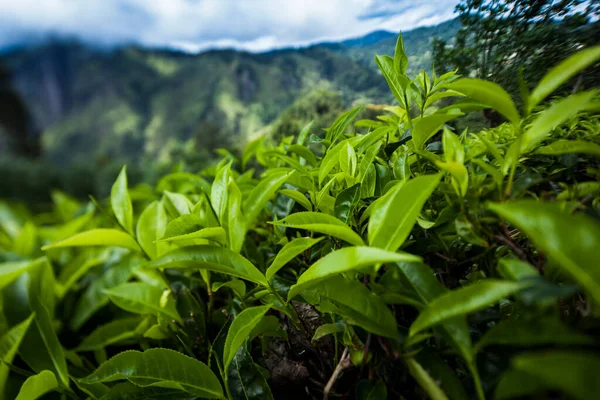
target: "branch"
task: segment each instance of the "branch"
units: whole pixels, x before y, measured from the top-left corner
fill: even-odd
[[[341,357],[339,362],[330,378],[325,387],[323,400],[327,400],[330,392],[337,379],[343,370],[350,367],[351,363],[348,352],[348,347],[346,346],[344,351]]]

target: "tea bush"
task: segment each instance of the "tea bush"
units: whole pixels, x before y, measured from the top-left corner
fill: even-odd
[[[83,204],[57,191],[53,196],[55,212],[31,216],[25,208],[1,204],[0,258],[0,382],[3,398],[32,399],[42,396],[79,399],[211,398],[244,399],[297,398],[416,399],[513,398],[552,395],[558,398],[590,399],[600,397],[599,309],[600,301],[600,103],[597,90],[584,91],[543,103],[570,78],[600,60],[600,46],[583,50],[551,69],[530,93],[522,89],[522,111],[501,87],[488,81],[458,77],[453,71],[437,77],[422,72],[413,80],[406,76],[408,62],[400,37],[394,57],[376,56],[376,60],[397,102],[375,120],[356,120],[360,107],[340,115],[321,137],[308,125],[295,137],[257,139],[237,155],[223,151],[220,163],[197,174],[178,172],[164,176],[156,186],[129,188],[125,167],[117,177],[108,200]],[[451,123],[467,113],[492,108],[506,118],[506,124],[479,132],[452,132]],[[437,101],[451,96],[457,101],[439,109]]]

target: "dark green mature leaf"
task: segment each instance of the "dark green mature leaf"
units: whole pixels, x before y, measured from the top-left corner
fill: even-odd
[[[348,226],[338,219],[330,215],[316,212],[300,212],[288,216],[280,221],[273,222],[273,224],[288,227],[316,232],[324,234],[338,238],[355,245],[364,245],[362,238]]]
[[[520,116],[511,97],[502,87],[495,83],[483,80],[470,78],[463,78],[448,85],[449,89],[457,91],[477,101],[490,106],[503,115],[516,126],[520,124]]]
[[[527,346],[533,346],[553,344],[564,345],[584,345],[593,343],[592,338],[577,332],[573,330],[563,323],[557,317],[547,317],[530,320],[510,319],[501,322],[490,329],[475,346],[477,351],[488,345]]]
[[[496,399],[506,399],[517,396],[531,395],[543,389],[561,391],[574,399],[587,400],[596,398],[600,390],[600,382],[597,378],[597,372],[600,367],[600,359],[593,354],[568,351],[551,351],[553,352],[530,353],[519,355],[512,360],[512,369],[518,373],[506,373],[498,385],[496,392]],[[524,385],[519,383],[530,381]]]
[[[111,301],[121,308],[127,311],[138,314],[152,314],[157,316],[161,315],[169,319],[180,321],[182,320],[178,313],[174,301],[170,300],[161,306],[161,300],[164,290],[158,287],[152,286],[146,283],[138,282],[132,283],[125,283],[113,288],[104,290],[104,293],[108,295]]]
[[[523,231],[540,250],[548,257],[554,260],[560,268],[578,282],[594,300],[598,304],[600,304],[600,267],[597,262],[597,250],[600,243],[600,225],[593,218],[580,214],[570,215],[563,211],[559,204],[545,203],[528,200],[522,200],[514,203],[496,204],[490,204],[489,208]]]
[[[265,275],[268,281],[271,281],[274,275],[283,267],[292,260],[325,238],[323,237],[314,239],[310,238],[297,238],[286,244],[279,252],[267,270]]]
[[[272,400],[273,398],[270,388],[267,381],[254,362],[251,356],[242,345],[237,352],[227,372],[228,376],[228,384],[230,391],[232,400]]]
[[[162,254],[162,245],[155,243],[158,239],[163,238],[167,225],[167,216],[162,204],[162,202],[155,201],[146,207],[146,209],[141,214],[136,227],[136,231],[137,239],[140,245],[145,252],[151,259],[155,259],[160,254]]]
[[[81,380],[86,383],[111,382],[126,379],[137,386],[146,387],[150,386],[181,390],[203,398],[224,398],[221,385],[218,379],[210,369],[204,363],[169,349],[156,348],[142,352],[129,350],[118,354],[104,363],[93,373]]]
[[[343,190],[339,195],[338,195],[335,202],[334,211],[336,217],[349,226],[352,216],[352,212],[360,199],[360,183]]]
[[[500,260],[497,268],[500,275],[505,279],[513,280],[517,281],[520,280],[539,276],[538,271],[534,267],[527,263],[516,259],[509,259],[505,258]]]
[[[151,386],[141,387],[128,382],[124,382],[118,384],[111,388],[110,392],[103,396],[100,400],[137,400],[160,399],[168,398],[170,400],[191,400],[196,397],[182,390],[159,387],[155,387]]]
[[[579,51],[558,64],[545,74],[529,97],[528,108],[529,113],[538,104],[554,91],[576,74],[587,67],[592,65],[600,59],[600,46],[595,46]]]
[[[0,338],[0,397],[2,397],[2,388],[4,388],[10,371],[8,365],[12,364],[14,358],[18,351],[20,345],[33,320],[35,316],[33,313],[29,318],[11,328],[11,329]]]
[[[421,366],[441,388],[450,400],[466,400],[470,398],[466,393],[462,383],[458,376],[457,371],[447,364],[446,361],[435,353],[430,349],[425,348],[416,355],[415,359]]]
[[[572,118],[585,109],[596,95],[596,92],[590,91],[572,95],[557,102],[550,107],[539,113],[531,125],[525,132],[522,137],[521,144],[521,152],[524,153],[531,151],[540,143],[550,135],[554,129]]]
[[[17,400],[34,400],[51,391],[58,389],[59,385],[54,373],[48,370],[45,370],[37,374],[29,377],[23,384],[16,399]]]
[[[133,234],[133,209],[131,199],[129,195],[126,171],[126,166],[123,167],[111,189],[111,205],[116,218],[124,229],[131,234]]]
[[[243,205],[243,215],[247,218],[247,224],[253,224],[256,218],[267,203],[274,195],[277,191],[286,181],[293,172],[281,172],[279,173],[275,173],[270,175],[253,188],[252,190],[244,200]]]
[[[402,245],[410,233],[417,220],[423,206],[439,183],[441,174],[420,176],[404,183],[375,207],[371,214],[368,227],[368,236],[370,246],[394,251]]]
[[[434,300],[420,313],[418,317],[411,326],[410,331],[411,336],[429,327],[440,323],[452,318],[465,315],[485,308],[493,304],[525,287],[526,284],[516,282],[504,281],[492,279],[486,279],[465,287],[448,292],[438,297]]]
[[[288,299],[290,300],[303,291],[316,285],[321,281],[344,272],[356,271],[366,267],[384,263],[397,262],[419,262],[422,258],[403,252],[392,252],[372,247],[360,246],[358,247],[347,247],[332,252],[320,259],[301,275],[296,284],[292,286],[288,294]]]
[[[259,306],[257,307],[250,307],[241,312],[233,321],[229,329],[224,348],[223,359],[224,370],[228,371],[230,365],[239,349],[262,319],[267,312],[272,307],[268,306]]]
[[[334,302],[338,308],[337,312],[345,318],[347,323],[359,326],[378,335],[395,339],[399,338],[399,334],[394,316],[381,298],[371,292],[361,283],[341,277],[334,277],[320,282],[310,291],[310,295],[316,295]]]
[[[218,272],[234,276],[266,286],[267,282],[263,274],[251,263],[247,259],[236,253],[228,249],[210,245],[197,245],[174,250],[151,262],[146,268],[165,268],[188,269],[204,269]]]
[[[116,319],[95,329],[91,334],[87,336],[75,350],[79,352],[86,351],[93,351],[100,350],[104,348],[136,337],[135,329],[143,319],[136,317],[134,318]]]
[[[388,396],[387,389],[385,385],[382,381],[379,381],[374,384],[367,380],[363,380],[357,383],[355,392],[355,396],[356,400],[387,400]]]
[[[575,154],[585,154],[593,156],[600,157],[600,145],[592,142],[580,140],[556,140],[548,145],[537,149],[534,154],[552,155]]]
[[[91,246],[107,246],[127,248],[139,252],[141,249],[135,239],[127,233],[114,229],[107,229],[101,228],[99,229],[94,229],[77,234],[71,237],[53,244],[42,247],[44,251],[57,248]]]

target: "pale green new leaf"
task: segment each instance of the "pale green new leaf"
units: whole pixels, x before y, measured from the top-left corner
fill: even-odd
[[[327,130],[326,139],[331,143],[335,143],[338,138],[345,132],[347,128],[350,124],[356,117],[361,110],[362,110],[362,106],[360,106],[355,108],[340,115]]]
[[[117,343],[132,339],[136,336],[135,330],[142,320],[138,317],[133,318],[117,319],[98,327],[81,342],[74,350],[78,352],[99,350]]]
[[[368,227],[369,246],[395,251],[401,246],[409,235],[420,213],[423,206],[438,185],[441,174],[420,176],[414,179],[409,180],[388,196],[385,196],[385,201],[379,203],[372,211]]]
[[[0,290],[12,283],[16,279],[22,274],[32,268],[45,262],[46,261],[42,258],[33,261],[29,260],[23,261],[17,261],[2,263],[0,265]]]
[[[160,253],[159,248],[160,244],[154,243],[164,235],[167,224],[167,216],[162,204],[163,202],[155,201],[146,207],[146,209],[141,214],[137,224],[136,231],[137,239],[140,245],[145,252],[152,259],[156,258]]]
[[[505,117],[516,126],[520,123],[520,116],[511,97],[502,87],[495,83],[483,80],[471,78],[463,78],[448,85],[448,88],[464,94],[470,98],[487,105],[493,108]]]
[[[247,259],[236,253],[228,249],[210,245],[198,245],[181,248],[174,250],[160,257],[149,264],[146,268],[157,268],[196,269],[204,269],[235,276],[267,287],[267,282],[263,274],[251,263]]]
[[[209,228],[204,228],[197,231],[188,233],[186,234],[167,237],[164,237],[157,242],[175,242],[192,240],[199,239],[209,239],[221,243],[226,243],[226,234],[225,230],[221,227],[211,227]]]
[[[412,336],[421,331],[455,317],[461,316],[484,309],[489,306],[513,294],[526,286],[526,284],[516,282],[491,279],[486,279],[475,283],[469,286],[447,292],[437,298],[427,305],[422,311],[410,327],[410,335]]]
[[[100,229],[94,229],[77,234],[71,237],[55,243],[42,247],[44,251],[57,248],[92,246],[106,246],[127,248],[136,251],[141,252],[141,249],[135,239],[127,233],[114,229],[98,228]]]
[[[538,104],[559,87],[579,72],[587,67],[592,65],[600,59],[600,46],[595,46],[579,51],[558,64],[545,74],[529,97],[528,108],[529,112]]]
[[[552,155],[575,154],[583,154],[600,157],[600,145],[592,142],[580,140],[556,140],[548,145],[537,149],[534,154]]]
[[[233,321],[229,329],[225,344],[223,355],[223,360],[224,370],[228,371],[230,365],[238,350],[256,327],[270,308],[270,306],[258,306],[248,308],[241,312],[237,316]]]
[[[37,374],[29,377],[23,384],[17,396],[16,400],[35,400],[47,393],[55,390],[59,388],[59,385],[54,373],[48,370],[45,370]]]
[[[208,366],[201,362],[176,351],[168,349],[156,348],[142,352],[129,350],[118,354],[104,363],[93,373],[81,380],[85,383],[111,382],[126,379],[137,386],[146,387],[150,386],[181,390],[203,398],[223,398],[223,390],[218,379]]]
[[[415,122],[412,134],[413,142],[416,149],[419,150],[423,149],[425,143],[443,127],[446,123],[463,115],[462,113],[456,113],[448,114],[436,113],[419,119]]]
[[[272,222],[273,224],[291,228],[302,229],[327,235],[341,239],[351,244],[359,246],[364,244],[361,237],[349,227],[337,218],[327,214],[315,212],[300,212],[288,216],[280,221]]]
[[[546,203],[529,200],[523,200],[514,203],[496,204],[490,204],[489,208],[518,228],[539,248],[544,255],[555,261],[560,268],[578,282],[593,299],[596,303],[600,305],[600,266],[598,262],[598,248],[600,244],[600,224],[591,217],[581,214],[570,215],[561,209],[560,204]]]
[[[393,252],[371,247],[359,246],[361,247],[347,247],[332,252],[320,259],[302,274],[299,278],[296,284],[292,286],[288,294],[288,299],[290,300],[303,291],[316,285],[320,282],[326,279],[344,272],[359,271],[365,267],[392,262],[420,262],[422,258],[403,252]]]
[[[133,234],[133,209],[131,199],[129,195],[126,171],[126,166],[123,167],[111,189],[111,205],[116,218],[126,231]]]
[[[0,388],[4,388],[10,371],[8,365],[12,364],[14,358],[18,351],[19,347],[35,316],[33,313],[29,318],[11,328],[11,329],[0,338]],[[0,398],[2,395],[2,390],[0,390]]]
[[[298,238],[291,241],[284,246],[279,252],[267,270],[265,274],[268,281],[271,281],[277,272],[289,262],[325,238],[323,237],[314,239],[310,238]]]
[[[404,76],[399,75],[394,69],[394,60],[388,56],[382,56],[376,55],[375,58],[376,63],[384,76],[392,93],[403,107],[403,108],[407,108],[406,102],[404,96],[404,89],[409,83],[409,79]]]
[[[572,95],[557,102],[550,107],[539,113],[531,125],[523,135],[521,143],[521,153],[525,153],[531,151],[540,143],[550,135],[554,129],[575,116],[589,104],[597,93],[590,91]]]
[[[287,189],[280,189],[279,193],[288,197],[292,199],[303,207],[308,211],[312,211],[312,205],[311,203],[306,197],[303,193],[297,190]]]

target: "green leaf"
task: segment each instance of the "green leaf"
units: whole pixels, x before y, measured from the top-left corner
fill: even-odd
[[[279,193],[288,197],[292,199],[303,207],[308,211],[312,211],[312,205],[310,202],[303,193],[297,190],[285,189],[280,189]]]
[[[246,218],[241,209],[242,205],[242,195],[237,185],[234,181],[231,181],[228,186],[228,200],[227,221],[226,225],[227,229],[229,243],[229,247],[233,252],[238,253],[240,252],[244,242],[247,230],[248,223]],[[262,201],[258,199],[254,199],[257,201]]]
[[[303,158],[309,163],[312,165],[316,165],[317,163],[317,159],[314,153],[307,147],[302,145],[295,144],[288,146],[287,150],[288,152],[289,153],[294,153],[298,155],[299,157]]]
[[[142,352],[129,350],[118,354],[103,364],[93,373],[87,377],[81,380],[86,383],[111,382],[125,379],[138,386],[146,387],[150,386],[181,390],[203,398],[224,398],[220,382],[213,372],[203,363],[173,350],[156,348]]]
[[[241,347],[236,354],[227,373],[227,381],[231,400],[273,400],[272,393],[265,377],[253,360],[251,356],[245,348]]]
[[[587,67],[592,65],[600,59],[600,46],[595,46],[583,50],[576,53],[564,60],[548,71],[540,81],[529,97],[528,108],[529,113],[538,104],[559,87],[579,72]]]
[[[356,184],[342,191],[337,197],[335,202],[334,211],[336,217],[346,224],[349,225],[351,221],[352,213],[357,204],[360,199],[360,184]]]
[[[439,183],[441,174],[420,176],[410,180],[399,186],[389,196],[385,196],[385,201],[378,204],[371,214],[368,227],[368,237],[370,246],[394,251],[400,247],[409,235],[418,218],[422,208]]]
[[[409,79],[396,73],[394,66],[394,60],[388,56],[383,56],[375,55],[375,61],[387,82],[391,91],[403,108],[408,108],[404,96],[404,89],[409,83]]]
[[[435,381],[423,367],[413,358],[409,358],[405,360],[408,367],[410,375],[416,380],[419,385],[428,395],[432,400],[448,400],[448,398],[445,394],[440,388]]]
[[[388,396],[387,389],[383,381],[379,381],[374,384],[367,380],[362,380],[356,385],[355,394],[355,400],[387,400]]]
[[[113,288],[104,290],[104,293],[109,296],[110,300],[119,307],[127,311],[138,314],[150,314],[158,316],[161,315],[171,320],[182,321],[178,313],[174,301],[167,301],[165,307],[161,306],[161,298],[163,295],[163,289],[140,282],[134,282],[132,283],[125,283]]]
[[[227,189],[231,173],[230,171],[231,163],[228,163],[218,170],[214,181],[212,185],[210,198],[212,206],[221,224],[223,225],[228,203],[228,191]]]
[[[298,294],[324,280],[340,273],[361,270],[362,268],[379,264],[393,262],[417,262],[421,261],[420,257],[405,253],[400,253],[392,252],[371,247],[359,246],[361,247],[347,247],[332,252],[320,259],[302,274],[299,278],[296,284],[292,286],[288,294],[288,300],[290,300]]]
[[[151,259],[155,259],[158,255],[162,253],[159,249],[160,244],[154,243],[163,236],[165,232],[167,224],[167,216],[162,204],[162,202],[154,201],[142,212],[138,221],[136,229],[137,238],[139,243],[142,248]]]
[[[38,248],[37,243],[37,230],[35,225],[31,222],[27,221],[23,226],[17,237],[15,239],[13,244],[13,248],[14,252],[24,257],[31,257]]]
[[[556,317],[546,317],[528,320],[518,319],[510,319],[502,321],[488,330],[475,347],[477,351],[486,346],[495,345],[515,346],[526,347],[555,344],[558,345],[585,345],[594,343],[592,338],[579,333],[573,330],[567,326]]]
[[[338,219],[330,215],[316,212],[300,212],[288,216],[280,221],[272,222],[273,224],[291,228],[302,229],[335,237],[354,245],[364,245],[362,238],[348,226]]]
[[[324,324],[317,327],[311,340],[313,343],[318,340],[325,336],[332,334],[339,333],[344,331],[345,330],[336,324]]]
[[[129,249],[140,252],[141,249],[135,239],[127,233],[114,229],[108,229],[100,228],[83,232],[61,241],[42,247],[44,251],[57,248],[91,246],[107,246],[128,248]]]
[[[405,51],[404,46],[402,34],[399,34],[397,40],[394,53],[393,66],[396,73],[401,75],[405,75],[408,67],[408,58]]]
[[[5,387],[10,370],[8,365],[12,364],[14,358],[18,351],[20,345],[31,324],[35,316],[33,313],[29,318],[14,326],[0,338],[0,398],[2,395],[2,388]]]
[[[339,137],[345,132],[347,128],[356,117],[362,109],[362,106],[360,106],[355,108],[340,115],[327,130],[326,139],[331,143],[335,143]]]
[[[0,264],[0,290],[12,283],[16,279],[22,274],[26,272],[30,269],[46,261],[43,259],[38,259],[34,261],[29,260],[25,261],[21,261],[9,262]]]
[[[353,138],[344,140],[340,142],[336,145],[327,151],[327,152],[322,159],[319,169],[319,174],[318,179],[320,186],[322,183],[334,167],[335,168],[339,163],[340,153],[348,144],[353,145],[361,138],[357,136]]]
[[[499,261],[497,269],[499,274],[505,279],[512,280],[516,281],[528,278],[540,276],[538,272],[534,267],[527,263],[516,259],[510,259],[504,258]]]
[[[314,239],[310,238],[298,238],[291,241],[282,248],[266,271],[266,279],[270,282],[278,271],[288,263],[301,254],[325,238],[323,237]]]
[[[339,158],[340,170],[345,173],[349,176],[353,177],[356,172],[357,162],[357,158],[356,153],[353,147],[346,141],[346,145],[340,150]]]
[[[430,303],[419,315],[410,328],[410,334],[411,336],[423,330],[452,318],[465,315],[485,308],[511,295],[526,286],[521,283],[505,281],[493,279],[486,279],[465,287],[448,292],[438,297]]]
[[[311,290],[307,292],[312,296],[321,297],[334,302],[337,307],[336,312],[341,315],[346,319],[346,323],[359,326],[378,335],[396,339],[400,336],[397,328],[397,324],[394,316],[380,297],[374,294],[365,287],[362,283],[337,276],[329,279],[321,281]]]
[[[221,287],[229,287],[239,298],[244,298],[246,291],[246,286],[244,282],[240,280],[235,279],[225,282],[214,282],[212,285],[212,291],[214,292],[218,291]]]
[[[133,209],[131,199],[129,195],[126,171],[126,166],[123,166],[118,176],[111,189],[111,205],[114,213],[118,221],[125,230],[131,234],[133,234]]]
[[[170,192],[165,190],[163,200],[165,209],[175,218],[185,215],[189,214],[193,207],[189,199],[183,194]]]
[[[278,189],[282,186],[292,173],[293,172],[278,172],[270,175],[253,188],[251,192],[245,197],[243,205],[243,213],[247,219],[248,224],[253,224],[255,220],[267,203],[274,196]]]
[[[446,123],[463,115],[462,113],[444,114],[440,113],[436,113],[417,120],[414,126],[412,134],[413,142],[416,149],[419,150],[423,149],[425,143],[443,127]]]
[[[536,392],[542,388],[561,391],[574,399],[587,400],[596,398],[600,390],[600,382],[597,378],[597,372],[600,367],[600,359],[593,354],[570,351],[554,351],[550,352],[532,353],[519,355],[512,360],[513,369],[518,373],[534,381],[536,385],[527,385],[526,388]],[[524,392],[520,385],[515,387],[516,382],[507,380],[506,373],[497,387],[496,399],[506,399],[516,394],[520,396],[534,394]]]
[[[51,391],[58,389],[59,387],[57,380],[53,372],[45,370],[37,374],[29,377],[23,384],[16,399],[17,400],[34,400]]]
[[[592,91],[588,91],[572,95],[557,102],[537,115],[535,119],[522,137],[521,146],[521,153],[525,153],[531,151],[540,143],[549,136],[555,128],[568,121],[582,111],[591,101],[595,97],[596,93]]]
[[[171,236],[165,236],[157,242],[174,242],[190,240],[199,239],[208,239],[213,240],[220,243],[224,243],[226,240],[226,235],[225,230],[221,227],[212,227],[208,228],[204,228],[197,231],[181,235]]]
[[[552,155],[574,154],[583,154],[600,157],[600,145],[592,142],[579,140],[557,140],[547,145],[537,149],[534,154]]]
[[[106,347],[129,340],[137,336],[135,330],[142,320],[138,317],[133,318],[117,319],[98,327],[79,344],[74,350],[78,352],[100,350]]]
[[[596,304],[600,304],[600,267],[597,262],[597,253],[600,242],[600,226],[593,218],[580,214],[569,215],[561,209],[560,204],[547,203],[528,200],[523,200],[514,203],[496,204],[490,204],[489,208],[525,233],[534,244],[546,256],[555,261],[560,268],[578,282],[594,300]]]
[[[111,387],[110,392],[101,397],[101,400],[141,400],[158,399],[181,400],[190,400],[190,394],[182,390],[150,386],[142,387],[137,386],[128,382],[124,382]]]
[[[431,349],[425,348],[414,357],[415,361],[419,363],[422,368],[426,370],[429,375],[447,396],[450,400],[467,400],[470,398],[466,393],[462,383],[457,375],[457,371],[447,363],[444,359],[439,356]]]
[[[246,340],[254,329],[260,322],[271,306],[258,306],[256,307],[250,307],[239,313],[233,321],[229,329],[224,348],[223,359],[224,371],[228,371],[230,365],[238,350]]]
[[[176,249],[151,262],[146,268],[165,268],[188,269],[204,269],[223,273],[241,278],[267,287],[267,282],[263,274],[251,263],[247,259],[236,253],[228,249],[220,247],[208,245],[197,245]]]
[[[470,78],[463,78],[448,85],[449,89],[457,91],[464,94],[470,98],[490,106],[503,115],[517,127],[520,122],[520,116],[511,97],[502,87],[495,83],[483,80]]]

